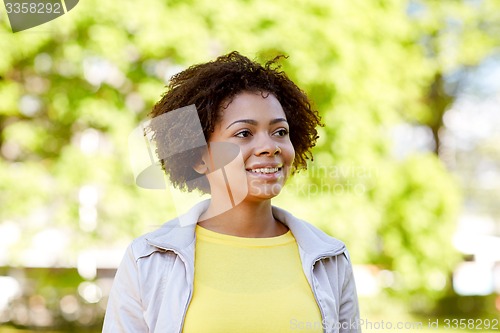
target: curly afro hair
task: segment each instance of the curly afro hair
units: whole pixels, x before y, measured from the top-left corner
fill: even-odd
[[[208,142],[211,134],[220,118],[224,102],[229,102],[238,94],[244,91],[259,92],[265,94],[272,93],[281,104],[289,124],[290,134],[290,139],[295,150],[295,157],[293,165],[294,170],[307,169],[307,159],[312,158],[311,150],[315,145],[318,138],[316,126],[322,126],[318,112],[313,109],[309,100],[305,93],[290,80],[276,62],[284,56],[279,56],[268,62],[263,66],[234,51],[209,62],[192,66],[172,77],[165,93],[153,108],[150,114],[152,118],[150,129],[157,146],[156,152],[160,158],[162,166],[174,187],[184,190],[191,191],[197,189],[205,192],[209,191],[208,181],[194,170],[192,166],[199,161],[205,148],[193,149],[174,155],[167,153],[175,147],[181,147],[186,140],[192,140],[193,135],[178,135],[182,129],[173,130],[171,126],[161,126],[162,121],[154,122],[155,118],[172,111],[194,104],[196,108],[206,142]],[[164,159],[160,156],[169,156]]]

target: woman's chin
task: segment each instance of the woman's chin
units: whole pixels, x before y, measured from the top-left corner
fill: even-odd
[[[276,183],[272,184],[260,184],[257,186],[250,186],[249,184],[247,198],[251,198],[265,200],[271,199],[275,197],[280,194],[283,187],[283,184],[279,183]]]

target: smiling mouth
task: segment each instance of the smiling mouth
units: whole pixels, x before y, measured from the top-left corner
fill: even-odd
[[[267,167],[265,168],[247,169],[248,172],[259,174],[270,174],[275,173],[281,170],[283,168],[279,167],[273,167],[271,168]]]

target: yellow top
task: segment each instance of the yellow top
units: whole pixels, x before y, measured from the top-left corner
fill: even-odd
[[[185,319],[183,333],[238,333],[315,332],[323,332],[321,322],[321,314],[309,284],[303,272],[297,244],[291,232],[276,237],[264,238],[246,238],[222,234],[197,226],[196,235],[194,291]]]

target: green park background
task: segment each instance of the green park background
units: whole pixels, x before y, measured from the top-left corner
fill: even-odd
[[[452,271],[463,261],[474,259],[458,251],[452,241],[461,217],[472,202],[475,211],[497,220],[496,236],[500,236],[500,186],[479,187],[477,163],[487,160],[500,169],[500,132],[471,141],[468,148],[450,144],[447,116],[463,100],[480,102],[500,95],[500,89],[490,91],[494,81],[483,82],[480,78],[500,65],[500,1],[490,0],[241,0],[235,1],[193,0],[107,1],[83,0],[67,14],[41,26],[13,34],[4,7],[0,12],[0,275],[22,281],[23,293],[9,299],[0,318],[0,333],[18,329],[49,329],[61,331],[99,331],[111,277],[104,267],[95,267],[94,274],[77,269],[83,254],[121,252],[130,241],[177,214],[169,192],[137,188],[129,161],[128,137],[160,97],[170,76],[193,64],[207,61],[234,50],[262,62],[281,54],[289,57],[280,61],[283,69],[311,98],[325,123],[307,171],[298,173],[275,203],[346,242],[354,264],[376,277],[376,292],[360,295],[361,317],[372,320],[426,322],[440,318],[491,319],[500,317],[498,290],[482,296],[459,296],[453,289]],[[426,140],[419,146],[404,134],[420,132]],[[37,262],[37,253],[50,253],[49,257]]]

